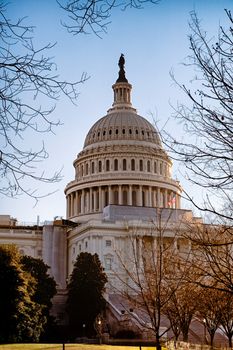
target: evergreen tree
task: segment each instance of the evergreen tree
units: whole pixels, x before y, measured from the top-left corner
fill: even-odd
[[[0,342],[13,342],[38,341],[45,323],[45,318],[43,315],[43,307],[41,306],[32,299],[36,288],[36,280],[28,273],[24,271],[20,260],[21,258],[16,246],[11,245],[0,246],[0,310],[1,314],[0,323]]]
[[[32,296],[32,300],[41,306],[42,310],[42,317],[44,317],[46,322],[42,336],[43,341],[50,339],[50,335],[51,329],[56,328],[55,320],[53,316],[50,315],[50,310],[52,306],[52,299],[56,293],[56,283],[53,277],[48,274],[48,270],[49,266],[44,263],[42,259],[35,258],[25,255],[21,257],[21,262],[23,265],[23,269],[29,273],[36,281],[35,291]]]
[[[103,295],[107,278],[97,254],[93,255],[85,252],[79,254],[75,263],[74,268],[69,280],[68,287],[67,312],[69,317],[69,329],[71,336],[90,336],[95,334],[94,323],[97,315],[103,311],[105,307],[105,300]]]

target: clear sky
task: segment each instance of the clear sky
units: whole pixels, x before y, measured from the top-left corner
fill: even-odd
[[[59,101],[53,117],[62,121],[63,125],[55,130],[55,135],[42,135],[50,156],[49,159],[38,165],[49,173],[62,168],[63,178],[61,182],[53,185],[47,185],[37,184],[38,190],[43,193],[57,191],[56,193],[43,199],[34,207],[35,202],[25,195],[17,199],[0,196],[0,214],[8,214],[16,218],[21,222],[36,222],[39,215],[41,223],[45,220],[52,220],[56,215],[65,217],[66,207],[64,189],[67,183],[74,179],[73,161],[82,149],[85,136],[92,125],[101,117],[105,115],[113,100],[113,96],[111,87],[117,78],[118,72],[118,61],[120,54],[124,53],[126,61],[126,73],[128,80],[133,86],[132,101],[139,114],[153,122],[151,114],[157,119],[159,128],[167,127],[173,134],[182,133],[182,128],[172,120],[172,105],[176,105],[177,101],[185,102],[185,98],[177,86],[173,83],[169,73],[172,69],[178,81],[189,84],[191,78],[195,73],[190,69],[185,68],[182,64],[189,53],[189,42],[188,42],[190,11],[195,10],[202,21],[203,27],[213,36],[217,34],[218,25],[226,22],[224,8],[232,9],[232,0],[163,0],[157,5],[148,4],[141,10],[130,9],[123,11],[116,9],[112,12],[111,22],[108,28],[108,32],[100,39],[93,34],[72,36],[61,26],[60,21],[66,19],[66,14],[59,9],[55,0],[11,0],[8,10],[8,17],[14,18],[27,16],[25,23],[35,26],[34,41],[38,47],[50,42],[57,43],[50,53],[56,63],[61,77],[70,80],[79,80],[82,72],[86,72],[91,78],[79,87],[80,93],[76,107],[64,98]],[[174,164],[173,176],[179,179],[186,190],[194,196],[197,191],[182,177],[178,164]],[[39,147],[41,140],[27,134],[24,141],[27,147],[34,145]]]

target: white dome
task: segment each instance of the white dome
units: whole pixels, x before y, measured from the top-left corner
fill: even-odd
[[[151,143],[155,143],[156,145],[161,146],[161,143],[159,135],[154,126],[148,121],[144,118],[138,115],[132,110],[122,110],[120,111],[114,111],[108,114],[100,119],[92,126],[87,135],[84,143],[84,147],[97,143],[115,140],[124,140],[147,141]]]

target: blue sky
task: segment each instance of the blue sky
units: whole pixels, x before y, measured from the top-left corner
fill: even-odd
[[[195,73],[190,69],[185,68],[182,64],[189,53],[189,42],[188,42],[190,11],[196,10],[204,28],[209,32],[211,36],[217,35],[218,25],[226,23],[224,8],[232,9],[232,0],[163,0],[157,5],[147,4],[143,10],[125,10],[115,9],[112,14],[111,23],[108,28],[108,33],[103,35],[101,39],[93,35],[84,35],[72,36],[61,26],[60,21],[66,19],[65,15],[58,7],[55,0],[10,0],[8,16],[14,18],[27,16],[25,23],[35,26],[34,41],[38,47],[50,42],[57,43],[50,53],[56,63],[61,77],[70,80],[79,80],[82,73],[86,71],[90,78],[79,87],[80,93],[76,107],[64,98],[59,101],[53,117],[62,121],[63,125],[55,130],[55,135],[51,134],[43,136],[50,157],[40,166],[50,173],[63,167],[63,179],[59,184],[47,185],[37,184],[38,190],[43,193],[58,190],[54,195],[42,199],[34,208],[34,201],[25,196],[15,199],[0,197],[0,214],[8,214],[23,222],[35,222],[38,214],[41,221],[51,220],[57,215],[65,217],[65,203],[64,189],[67,183],[74,179],[73,161],[82,148],[86,134],[94,122],[104,115],[112,103],[113,98],[111,86],[115,82],[118,72],[118,60],[121,53],[125,53],[127,78],[133,86],[132,101],[139,114],[153,122],[151,114],[158,120],[158,128],[165,126],[174,133],[182,134],[182,127],[171,118],[172,112],[172,105],[176,105],[177,101],[187,102],[179,89],[172,81],[169,71],[173,70],[178,81],[188,84]],[[193,195],[197,192],[180,174],[180,168],[179,164],[174,164],[173,177],[179,178],[183,187]],[[32,145],[39,146],[43,138],[35,139],[32,135],[26,134],[24,142],[28,147]],[[199,200],[203,194],[198,192]],[[184,207],[190,207],[184,203]]]

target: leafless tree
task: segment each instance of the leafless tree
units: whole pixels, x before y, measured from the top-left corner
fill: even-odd
[[[230,11],[225,10],[229,25],[229,29],[219,26],[218,35],[217,39],[211,38],[202,29],[196,13],[192,13],[190,25],[191,33],[189,38],[191,54],[188,58],[186,65],[195,69],[195,76],[189,87],[181,84],[176,81],[190,102],[190,107],[180,103],[175,110],[175,116],[183,125],[188,138],[184,138],[180,139],[175,136],[164,135],[165,141],[170,150],[173,157],[182,162],[187,171],[186,175],[190,181],[196,185],[205,189],[207,194],[203,205],[198,203],[186,193],[188,199],[195,204],[198,209],[216,214],[220,218],[232,221],[232,215],[233,203],[232,199],[233,179],[233,163],[232,165],[233,143],[233,62],[232,52],[233,48],[233,31],[232,29],[233,19]]]
[[[221,321],[221,302],[222,292],[212,289],[207,290],[205,289],[200,293],[199,298],[198,309],[197,314],[204,323],[207,330],[209,334],[211,347],[213,347],[213,343],[215,334],[220,325]]]
[[[188,341],[188,337],[190,325],[193,318],[197,310],[198,302],[198,298],[200,291],[200,287],[188,281],[187,275],[192,271],[185,270],[187,271],[183,272],[183,278],[179,285],[174,292],[166,306],[164,311],[168,318],[170,322],[176,342],[181,332],[183,337],[183,341]]]
[[[69,32],[75,35],[82,33],[86,34],[93,33],[100,37],[102,33],[106,33],[108,25],[109,25],[112,12],[115,8],[119,8],[122,10],[126,10],[127,8],[142,9],[147,3],[158,4],[160,0],[97,0],[87,0],[83,1],[79,0],[69,0],[59,1],[57,0],[58,3],[63,10],[67,13],[68,17],[68,22],[63,22],[64,27],[66,27]]]
[[[156,341],[156,349],[161,349],[160,340],[163,335],[171,328],[169,324],[162,332],[161,325],[162,318],[165,314],[166,307],[170,301],[181,282],[181,278],[182,274],[177,274],[175,279],[174,274],[175,265],[177,261],[176,257],[178,253],[176,249],[176,235],[167,237],[166,233],[170,224],[170,216],[165,221],[161,219],[161,212],[164,209],[158,209],[157,220],[151,224],[151,232],[140,234],[140,226],[136,227],[136,231],[130,237],[131,246],[129,247],[127,258],[124,258],[120,251],[119,254],[120,265],[127,277],[124,279],[118,275],[116,276],[121,280],[123,287],[120,293],[135,306],[136,312],[140,317],[142,327],[154,334]]]
[[[66,97],[74,103],[78,95],[77,88],[78,84],[85,81],[86,76],[82,75],[79,81],[72,83],[64,80],[60,80],[56,72],[57,68],[55,64],[50,57],[46,56],[53,45],[52,43],[40,48],[35,48],[33,41],[33,27],[25,24],[25,19],[19,19],[14,22],[8,18],[7,7],[4,1],[0,1],[0,78],[1,82],[0,89],[0,133],[1,137],[0,150],[0,175],[1,179],[0,194],[15,197],[24,193],[37,200],[40,196],[34,186],[32,189],[27,185],[25,180],[37,180],[47,183],[60,181],[61,175],[59,171],[50,177],[45,174],[38,163],[49,157],[43,144],[39,150],[35,150],[33,144],[29,147],[26,146],[25,139],[29,134],[36,138],[37,135],[49,132],[53,132],[54,127],[61,123],[58,121],[53,121],[51,114],[54,110],[56,101],[62,96]],[[41,106],[42,100],[45,106],[51,104],[50,108]]]
[[[220,291],[224,291],[229,293],[233,293],[233,259],[232,255],[233,249],[232,230],[231,228],[219,225],[195,224],[190,224],[186,223],[186,231],[182,233],[189,242],[190,240],[191,250],[188,262],[193,270],[194,279],[198,285],[206,289],[216,289]]]
[[[228,339],[229,347],[232,348],[233,327],[233,295],[225,292],[222,292],[222,295],[220,296],[221,310],[221,318],[220,323]]]

